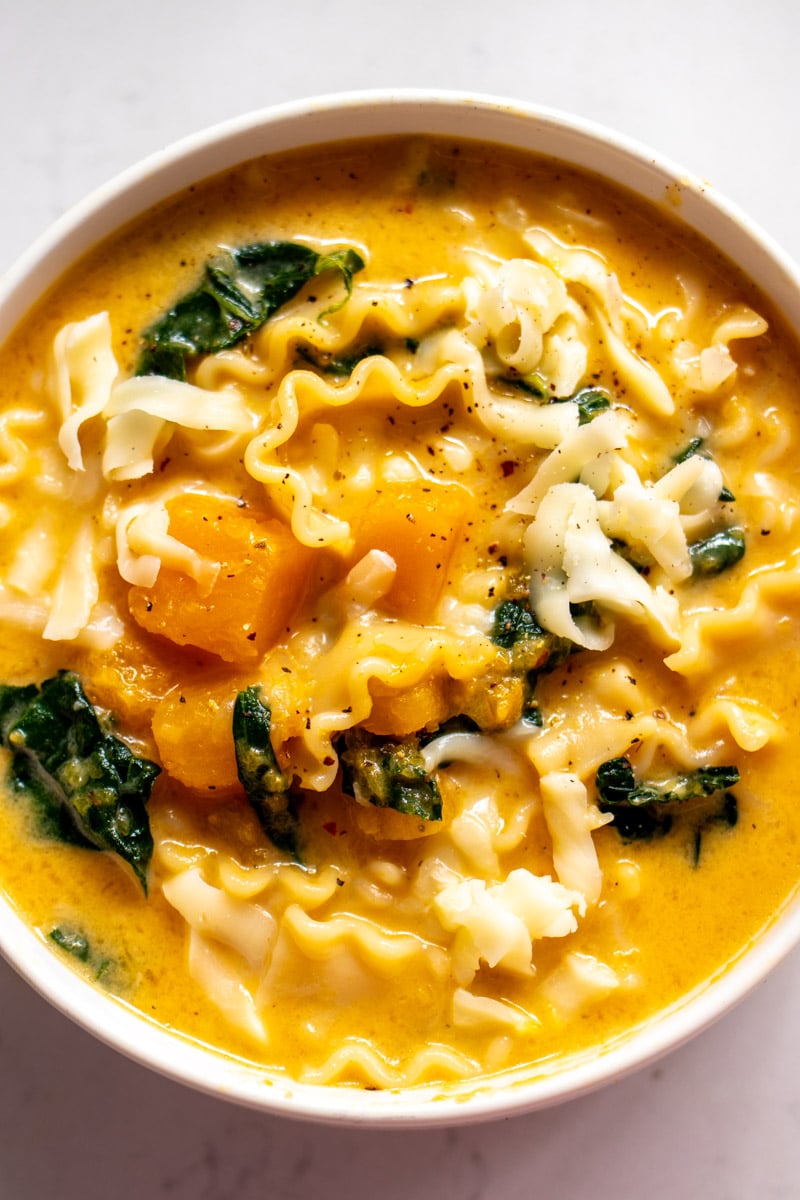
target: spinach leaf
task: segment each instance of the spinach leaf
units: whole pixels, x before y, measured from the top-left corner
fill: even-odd
[[[684,448],[673,456],[672,461],[676,464],[680,464],[688,460],[692,457],[699,453],[704,444],[704,439],[698,436],[691,439]]]
[[[418,737],[414,735],[401,739],[386,739],[357,728],[347,731],[343,736],[344,747],[340,755],[343,771],[342,790],[361,803],[369,803],[377,807],[386,807],[430,821],[441,821],[442,811],[441,796],[434,776],[426,771]]]
[[[503,600],[495,609],[490,637],[497,646],[509,651],[509,664],[512,672],[538,674],[553,670],[564,661],[576,647],[570,640],[545,631],[537,622],[527,598]]]
[[[237,695],[234,706],[232,726],[238,777],[265,833],[276,847],[298,858],[299,823],[296,797],[290,793],[291,779],[280,769],[271,741],[271,708],[261,700],[260,687],[254,686],[246,689]]]
[[[704,439],[698,436],[691,439],[687,445],[681,451],[674,455],[672,461],[676,464],[681,464],[700,452],[704,444]],[[735,496],[727,487],[723,486],[718,499],[720,503],[731,503],[735,501]],[[702,457],[710,458],[710,455],[702,455]]]
[[[65,952],[88,967],[94,980],[117,989],[124,986],[125,978],[119,964],[113,958],[101,954],[95,951],[86,935],[78,928],[67,925],[60,925],[50,930],[49,938]]]
[[[14,786],[33,800],[42,833],[82,846],[114,852],[131,866],[146,893],[147,870],[154,848],[145,806],[160,769],[154,762],[135,756],[123,742],[104,730],[75,673],[63,670],[40,686],[0,687],[0,734],[4,746],[11,751],[11,773]]]
[[[578,404],[579,418],[579,425],[585,425],[601,412],[611,407],[611,400],[606,393],[596,388],[583,388],[569,398]]]
[[[532,373],[526,376],[514,375],[502,376],[501,381],[517,390],[522,392],[531,399],[549,402],[551,398],[547,383],[544,377],[538,373]]]
[[[579,425],[585,425],[601,412],[611,407],[611,400],[608,394],[600,388],[588,387],[580,389],[569,397],[558,397],[552,396],[544,377],[537,372],[526,376],[512,375],[502,376],[502,382],[520,391],[533,400],[554,404],[570,401],[577,403],[579,415]]]
[[[249,244],[227,252],[206,264],[203,280],[199,287],[182,298],[143,334],[144,345],[136,369],[136,375],[160,375],[182,380],[186,378],[186,360],[187,356],[218,352],[235,345],[257,329],[282,305],[296,294],[307,281],[328,271],[339,272],[345,288],[344,299],[325,313],[336,311],[351,295],[353,275],[364,267],[364,260],[351,248],[322,255],[302,244],[275,241]]]
[[[570,640],[556,636],[540,627],[531,609],[529,597],[522,593],[522,581],[512,587],[512,598],[503,600],[494,610],[489,636],[500,652],[483,673],[465,680],[453,681],[450,686],[449,697],[452,712],[470,720],[483,732],[495,732],[512,727],[520,720],[532,727],[543,725],[543,714],[533,695],[540,676],[554,669],[577,648]]]
[[[90,945],[86,936],[79,930],[63,926],[59,926],[52,929],[49,934],[49,938],[68,954],[82,962],[88,962],[90,955]]]
[[[703,540],[693,543],[688,547],[693,570],[693,578],[698,578],[714,576],[733,566],[743,558],[746,549],[744,532],[738,526],[720,530]]]
[[[637,781],[632,765],[626,757],[620,757],[601,763],[596,774],[596,786],[600,811],[613,813],[615,829],[626,840],[635,840],[669,832],[682,804],[711,797],[720,792],[726,792],[739,781],[739,770],[733,766],[713,766],[679,774],[663,780]],[[698,830],[704,828],[710,818],[707,810],[703,810]],[[724,802],[729,812],[735,805],[735,798]]]

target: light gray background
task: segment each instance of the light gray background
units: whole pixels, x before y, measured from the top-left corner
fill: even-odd
[[[643,0],[406,0],[393,4],[376,0],[175,0],[0,0],[0,269],[6,268],[47,223],[96,185],[145,154],[198,128],[267,104],[350,88],[433,86],[494,93],[572,111],[646,142],[712,182],[745,209],[798,260],[800,253],[798,121],[800,114],[800,6],[793,0],[676,0],[656,5]],[[122,1059],[68,1023],[0,963],[0,1200],[72,1199],[274,1200],[346,1197],[350,1200],[528,1200],[628,1200],[795,1200],[800,1194],[800,957],[797,953],[756,992],[717,1025],[659,1065],[582,1100],[539,1114],[483,1126],[427,1132],[340,1131],[260,1116],[192,1093]]]

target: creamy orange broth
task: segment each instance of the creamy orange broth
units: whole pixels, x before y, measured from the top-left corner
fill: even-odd
[[[184,786],[162,773],[149,805],[156,841],[179,847],[169,865],[157,850],[148,897],[118,860],[37,838],[23,799],[5,794],[0,829],[0,881],[6,895],[44,939],[57,925],[81,928],[93,949],[86,973],[153,1020],[227,1053],[297,1077],[372,1086],[488,1072],[524,1063],[546,1070],[645,1023],[727,968],[794,895],[800,863],[800,811],[793,798],[794,745],[799,734],[794,588],[784,584],[763,595],[753,618],[703,631],[698,661],[683,674],[664,665],[665,650],[640,625],[621,617],[610,649],[576,653],[536,685],[547,736],[580,724],[587,738],[599,710],[625,718],[628,701],[684,731],[718,697],[746,699],[775,718],[764,746],[745,750],[719,720],[708,725],[715,761],[739,766],[739,823],[704,834],[696,864],[690,827],[680,824],[667,837],[624,843],[611,824],[592,833],[604,879],[600,896],[568,936],[534,940],[530,976],[481,966],[469,984],[475,994],[501,1000],[536,1023],[453,1022],[453,938],[416,894],[416,872],[433,834],[413,818],[360,807],[337,790],[307,793],[302,804],[305,868],[284,864],[283,875],[336,874],[336,887],[312,913],[316,923],[352,917],[381,929],[383,938],[422,937],[435,949],[398,964],[390,955],[309,942],[281,945],[286,961],[258,1002],[269,1037],[262,1044],[223,1016],[187,967],[187,926],[159,889],[178,859],[203,866],[209,883],[219,885],[219,861],[234,861],[239,878],[280,861],[205,731],[185,737],[198,776],[222,780],[218,788]],[[43,382],[61,326],[107,311],[121,374],[133,371],[141,331],[195,283],[204,261],[223,247],[264,239],[310,239],[314,245],[355,245],[369,258],[359,286],[464,277],[464,245],[502,260],[520,256],[520,220],[602,254],[633,306],[639,305],[663,331],[691,307],[680,278],[696,280],[692,338],[706,346],[725,312],[745,303],[768,318],[770,332],[733,343],[737,374],[710,396],[676,385],[669,357],[682,334],[632,346],[660,371],[679,402],[673,417],[642,414],[637,435],[656,479],[704,422],[748,545],[743,563],[705,582],[688,583],[691,610],[735,608],[748,580],[788,563],[797,545],[798,352],[767,303],[730,266],[659,210],[555,164],[478,144],[413,139],[332,147],[256,161],[181,193],[93,252],[58,284],[0,351],[1,407],[37,408],[45,414],[37,428],[16,430],[30,452],[25,471],[0,491],[7,518],[0,559],[4,579],[18,551],[22,515],[54,507],[61,523],[53,542],[63,555],[74,534],[74,515],[42,486],[59,423]],[[8,623],[0,647],[0,680],[14,684],[40,682],[60,668],[77,670],[93,703],[116,713],[119,735],[158,761],[152,723],[158,702],[172,689],[230,705],[234,691],[264,677],[260,658],[234,664],[150,633],[128,617],[128,590],[106,545],[100,592],[127,622],[123,637],[111,648],[93,649],[75,640],[51,642]],[[342,433],[341,471],[351,471],[348,445],[382,462],[407,448],[416,469],[435,483],[458,477],[476,499],[462,540],[450,560],[445,595],[478,569],[502,587],[497,536],[519,536],[521,527],[498,516],[545,455],[486,437],[480,460],[454,471],[443,449],[426,449],[449,421],[456,439],[466,417],[457,383],[425,409],[346,409],[327,415]],[[504,829],[530,804],[522,835],[497,857],[497,880],[517,869],[553,876],[551,832],[538,803],[537,772],[515,777],[489,761],[441,768],[445,827],[473,791],[493,795]],[[210,489],[245,498],[247,512],[287,522],[286,507],[242,469],[239,445],[229,459],[197,465],[179,436],[159,454],[162,478],[195,480],[203,471]],[[547,984],[567,951],[593,958],[614,970],[617,986],[572,1003]],[[316,553],[308,593],[290,623],[308,616],[353,565],[353,554],[332,548]],[[598,382],[618,404],[635,408],[638,401],[600,342],[592,349],[582,382]],[[347,1038],[369,1043],[389,1074],[376,1074],[356,1054],[338,1069],[324,1066]],[[302,733],[273,699],[273,724],[286,766]],[[786,490],[773,507],[750,485],[764,469],[774,473]],[[96,420],[80,433],[87,456],[99,447],[102,431]],[[119,503],[137,494],[135,481],[109,487]],[[342,492],[341,517],[358,518],[352,492]],[[725,437],[735,422],[751,422],[753,436]],[[445,1046],[444,1058],[419,1059],[420,1048]]]

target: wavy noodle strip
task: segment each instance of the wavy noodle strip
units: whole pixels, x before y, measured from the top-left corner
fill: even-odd
[[[301,905],[303,909],[312,910],[324,904],[337,894],[341,878],[340,873],[335,866],[330,865],[314,873],[292,866],[282,867],[278,874],[278,884],[283,894],[289,902]]]
[[[208,884],[199,867],[193,867],[163,882],[162,891],[165,897],[197,934],[221,943],[237,953],[248,965],[253,972],[260,973],[264,968],[277,935],[277,925],[274,917],[268,910],[248,900],[241,900],[230,896],[224,889]]]
[[[75,639],[89,621],[92,610],[99,598],[99,585],[94,564],[96,535],[94,522],[88,515],[80,523],[73,537],[53,591],[50,613],[42,635],[44,639],[58,641]]]
[[[474,414],[490,433],[507,437],[514,443],[553,447],[579,422],[576,404],[543,405],[494,395],[487,384],[483,361],[479,352],[460,331],[452,330],[432,340],[425,352],[431,373],[410,380],[392,360],[379,354],[358,363],[346,383],[334,384],[310,371],[296,370],[284,377],[275,397],[275,413],[268,427],[262,429],[250,443],[245,453],[245,467],[251,476],[271,489],[273,497],[289,515],[295,537],[311,546],[345,544],[350,533],[348,524],[323,511],[324,497],[317,499],[305,463],[301,468],[287,461],[285,448],[298,429],[300,421],[314,421],[326,410],[390,399],[411,409],[428,407],[440,399],[452,384],[471,386]]]
[[[438,1043],[432,1043],[417,1052],[408,1062],[397,1063],[382,1054],[372,1045],[359,1038],[348,1038],[318,1067],[306,1066],[299,1075],[303,1083],[325,1085],[355,1081],[382,1089],[415,1086],[425,1082],[433,1082],[444,1079],[458,1079],[472,1077],[481,1070],[482,1063],[448,1046]]]
[[[572,771],[584,781],[606,760],[624,755],[635,745],[637,761],[644,767],[659,749],[664,749],[670,759],[686,767],[698,767],[708,761],[708,748],[698,751],[679,727],[667,720],[648,713],[639,713],[628,719],[624,716],[583,716],[579,714],[559,729],[547,731],[530,743],[529,754],[538,771],[544,776],[552,772]]]
[[[383,685],[400,690],[411,687],[424,678],[443,673],[455,679],[464,679],[485,668],[496,656],[496,648],[483,636],[423,627],[370,615],[348,621],[340,635],[327,644],[321,643],[318,628],[296,636],[289,643],[290,656],[314,672],[315,690],[303,733],[303,741],[309,760],[295,765],[305,784],[315,790],[325,790],[334,783],[338,759],[330,741],[335,734],[365,721],[372,711],[371,681],[379,680]],[[283,736],[278,718],[275,728],[278,739]]]
[[[454,1027],[471,1030],[484,1030],[496,1027],[510,1029],[516,1032],[529,1034],[537,1029],[541,1023],[533,1014],[507,1001],[476,995],[464,988],[456,988],[452,1002],[452,1018]]]
[[[219,1010],[232,1027],[262,1046],[268,1042],[268,1033],[262,1017],[257,1008],[252,995],[245,984],[237,967],[225,949],[210,942],[190,928],[188,962],[190,975]]]
[[[708,744],[721,732],[728,732],[738,746],[748,752],[755,752],[768,744],[785,741],[786,732],[778,718],[764,705],[746,698],[722,696],[703,706],[697,717],[689,723],[689,738],[699,744]]]
[[[664,659],[665,665],[675,672],[685,675],[700,674],[714,669],[715,659],[710,649],[714,642],[728,642],[765,636],[774,621],[773,604],[778,601],[795,602],[800,588],[800,568],[796,552],[788,562],[779,567],[765,567],[749,576],[737,604],[725,609],[704,610],[684,616],[680,649]]]
[[[349,301],[344,307],[320,320],[325,307],[322,301],[313,306],[306,300],[287,305],[262,327],[245,350],[232,350],[206,357],[199,365],[195,377],[201,387],[213,390],[232,382],[268,392],[275,382],[297,367],[303,349],[308,348],[324,361],[325,356],[340,354],[350,348],[386,344],[398,366],[411,376],[419,374],[412,352],[403,348],[407,339],[418,341],[433,329],[456,322],[463,314],[464,298],[460,287],[446,279],[418,280],[410,290],[405,284],[388,285],[356,283]]]
[[[106,311],[89,317],[83,321],[66,325],[58,333],[54,342],[54,377],[52,390],[62,421],[57,441],[72,471],[84,470],[83,458],[79,438],[80,430],[85,423],[100,414],[110,399],[111,389],[118,372],[118,366],[112,350],[110,317]]]
[[[33,431],[41,430],[46,422],[46,416],[43,412],[30,410],[17,407],[6,410],[0,414],[0,458],[6,461],[0,461],[0,485],[8,485],[20,480],[29,468],[31,453],[26,443],[13,432],[18,428]]]
[[[298,947],[310,961],[323,961],[335,956],[343,945],[352,946],[367,965],[380,977],[389,978],[402,974],[411,960],[422,959],[435,976],[443,977],[448,971],[448,956],[443,949],[413,933],[392,930],[381,927],[371,921],[352,914],[341,914],[318,922],[306,914],[298,904],[290,904],[282,917],[282,927],[287,930]]]

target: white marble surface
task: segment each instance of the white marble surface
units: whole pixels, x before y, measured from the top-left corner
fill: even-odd
[[[714,182],[800,259],[798,120],[800,113],[800,6],[790,0],[676,0],[657,6],[635,0],[460,0],[459,5],[413,0],[393,5],[373,0],[238,1],[0,0],[0,135],[3,151],[0,197],[0,267],[4,269],[47,223],[91,188],[151,150],[205,125],[265,104],[353,87],[438,86],[508,95],[576,112],[645,141]],[[127,1062],[71,1025],[0,963],[0,1199],[101,1199],[245,1200],[317,1197],[517,1200],[534,1195],[569,1200],[646,1196],[650,1200],[795,1200],[800,1194],[800,957],[796,953],[756,992],[707,1033],[646,1071],[582,1100],[545,1112],[485,1126],[427,1132],[344,1131],[267,1118],[190,1092]]]

